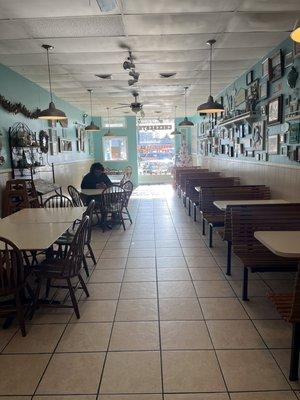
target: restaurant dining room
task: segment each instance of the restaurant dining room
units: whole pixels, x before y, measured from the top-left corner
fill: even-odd
[[[299,358],[300,344],[300,0],[0,0],[0,400],[300,400]]]

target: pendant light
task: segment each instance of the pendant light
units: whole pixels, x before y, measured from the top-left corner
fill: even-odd
[[[38,117],[39,119],[50,120],[63,120],[67,119],[67,118],[64,112],[56,108],[54,103],[53,100],[52,88],[51,77],[50,67],[49,56],[49,50],[51,50],[55,47],[49,45],[43,44],[42,46],[46,51],[47,57],[48,75],[49,83],[50,95],[50,99],[49,108],[44,110],[39,113]]]
[[[177,106],[175,106],[174,109],[174,121],[175,125],[174,127],[174,131],[171,132],[170,135],[180,135],[181,133],[176,127],[176,116]]]
[[[300,27],[299,27],[295,29],[291,32],[290,36],[293,41],[300,43]]]
[[[178,126],[183,127],[189,127],[194,126],[194,123],[187,118],[186,113],[187,115],[186,98],[186,94],[188,87],[186,87],[184,88],[185,92],[184,94],[185,102],[185,116],[183,120],[178,124]]]
[[[217,102],[213,99],[211,87],[212,87],[212,49],[213,45],[217,42],[213,38],[212,40],[208,40],[207,43],[210,47],[210,61],[209,76],[210,94],[207,102],[202,104],[198,106],[197,111],[201,113],[208,114],[216,113],[225,111],[223,106]]]
[[[108,131],[103,135],[106,136],[113,136],[113,134],[110,129],[110,109],[111,108],[107,107],[107,111],[108,127]]]
[[[93,117],[92,100],[92,89],[88,89],[88,90],[90,97],[90,105],[91,117],[91,121],[89,125],[85,127],[85,130],[91,132],[95,131],[99,131],[100,130],[99,126],[95,125],[93,121]]]

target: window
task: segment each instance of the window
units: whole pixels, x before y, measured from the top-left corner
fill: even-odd
[[[126,118],[124,117],[111,117],[110,120],[110,125],[108,122],[108,118],[104,117],[102,117],[102,127],[105,128],[126,128]]]
[[[128,152],[127,137],[121,136],[106,136],[108,137],[103,137],[103,147],[104,161],[127,161],[128,159]]]

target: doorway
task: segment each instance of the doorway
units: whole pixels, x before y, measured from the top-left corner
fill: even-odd
[[[137,144],[138,170],[139,184],[171,183],[171,172],[174,164],[175,152],[175,142],[174,138],[171,134],[174,130],[174,119],[154,119],[144,118],[138,120],[137,131]]]

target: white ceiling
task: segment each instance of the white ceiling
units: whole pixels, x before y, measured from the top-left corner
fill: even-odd
[[[94,89],[94,104],[95,114],[104,115],[107,107],[114,107],[121,103],[133,101],[127,82],[129,74],[121,67],[128,54],[120,47],[120,41],[130,46],[136,59],[136,70],[141,73],[138,88],[142,102],[158,105],[145,107],[146,115],[152,115],[159,109],[166,115],[173,115],[174,105],[178,105],[178,114],[183,114],[183,88],[188,85],[188,114],[194,114],[198,105],[206,100],[209,92],[208,75],[208,61],[209,53],[206,41],[213,38],[217,40],[214,50],[213,79],[213,94],[215,95],[254,64],[273,47],[286,38],[300,16],[300,0],[118,0],[118,8],[109,14],[102,14],[95,0],[4,0],[0,0],[0,62],[47,89],[48,85],[45,51],[40,47],[44,43],[54,45],[51,58],[54,94],[89,113],[88,88]],[[159,72],[176,72],[176,76],[168,79],[160,79]],[[112,74],[112,80],[98,79],[95,74]],[[115,109],[115,115],[123,112]]]

